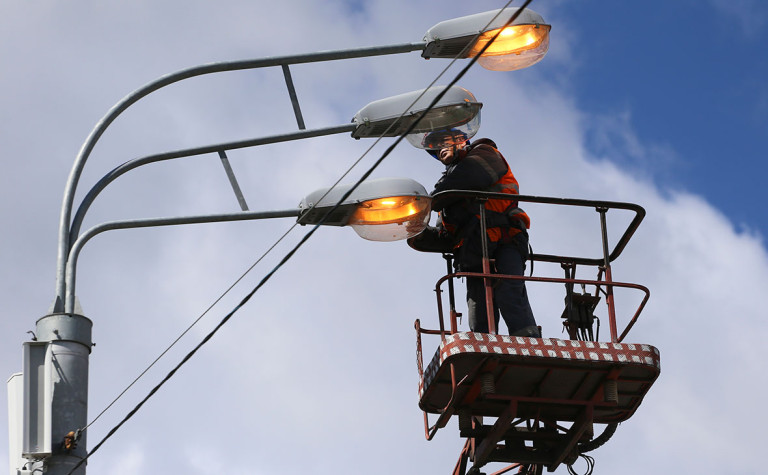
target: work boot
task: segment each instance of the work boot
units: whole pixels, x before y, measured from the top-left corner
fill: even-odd
[[[531,325],[518,330],[510,334],[510,336],[518,336],[536,338],[541,338],[541,332],[539,327],[535,325]]]

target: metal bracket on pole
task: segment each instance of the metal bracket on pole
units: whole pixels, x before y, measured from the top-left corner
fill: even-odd
[[[288,64],[283,64],[282,68],[286,84],[292,104],[293,108],[296,118],[298,127],[301,131],[306,129],[305,125],[298,100],[298,99]]]
[[[242,211],[249,211],[247,204],[240,188],[229,161],[225,151],[221,149],[218,153],[224,168],[229,180],[237,199]]]

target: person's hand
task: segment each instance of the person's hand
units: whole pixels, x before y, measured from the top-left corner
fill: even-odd
[[[452,251],[454,247],[453,239],[440,227],[427,226],[421,233],[407,240],[410,247],[421,252],[438,252],[443,253]]]

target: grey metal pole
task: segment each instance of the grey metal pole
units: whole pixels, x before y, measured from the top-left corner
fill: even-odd
[[[91,334],[92,322],[86,317],[76,314],[53,313],[43,317],[37,321],[36,330],[38,341],[46,342],[49,347],[48,353],[50,360],[45,363],[51,365],[51,382],[52,387],[51,408],[51,421],[52,455],[43,462],[36,462],[31,468],[30,473],[37,473],[38,468],[44,473],[52,475],[66,475],[87,455],[86,434],[77,434],[79,439],[74,447],[67,448],[64,443],[67,434],[87,425],[87,407],[89,356],[92,345]],[[85,475],[85,463],[72,474]]]

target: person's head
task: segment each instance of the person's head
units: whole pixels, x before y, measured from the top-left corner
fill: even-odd
[[[469,143],[468,137],[463,131],[456,129],[449,129],[451,130],[436,131],[427,135],[424,140],[425,149],[431,156],[437,159],[445,165],[449,165],[462,156]]]
[[[446,166],[452,164],[458,159],[462,158],[466,153],[466,148],[469,144],[468,141],[461,144],[448,145],[440,149],[427,149],[427,152]]]

